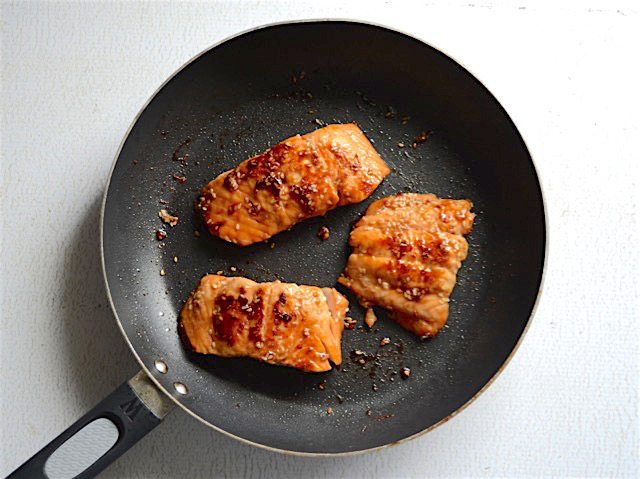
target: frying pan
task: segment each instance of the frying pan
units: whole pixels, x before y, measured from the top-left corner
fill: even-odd
[[[150,100],[131,126],[114,163],[104,200],[101,241],[105,279],[116,321],[142,370],[16,471],[14,477],[89,477],[95,475],[159,423],[175,403],[203,423],[240,440],[277,451],[313,455],[346,454],[376,449],[414,437],[448,420],[483,391],[511,357],[527,327],[539,293],[545,260],[546,230],[542,193],[530,154],[510,117],[486,88],[458,63],[434,48],[404,34],[380,26],[344,21],[311,21],[263,27],[238,35],[200,54],[169,79]],[[429,192],[444,197],[473,199],[477,220],[469,237],[470,255],[461,268],[451,300],[448,326],[434,338],[421,341],[389,320],[382,310],[372,331],[362,325],[363,311],[349,291],[351,314],[359,326],[343,335],[344,364],[327,373],[311,374],[246,359],[225,359],[188,353],[179,339],[176,320],[184,300],[204,273],[220,271],[261,281],[279,280],[321,286],[334,286],[349,254],[348,233],[372,200],[404,191]],[[265,242],[242,248],[208,235],[192,207],[202,184],[243,160],[296,133],[307,133],[326,123],[357,122],[393,171],[367,201],[329,212],[325,217],[308,220]],[[157,218],[161,208],[179,217],[179,225],[169,229]],[[315,234],[322,225],[330,229],[330,239],[322,243]],[[155,231],[165,228],[168,236],[159,242]],[[355,349],[368,353],[362,365]],[[398,373],[403,367],[411,370],[408,379]],[[389,337],[392,344],[379,346],[382,337]],[[413,141],[424,131],[427,141]]]

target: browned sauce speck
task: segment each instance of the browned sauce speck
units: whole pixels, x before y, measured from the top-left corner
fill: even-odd
[[[180,156],[181,153],[183,149],[188,148],[191,142],[191,138],[186,138],[174,151],[172,155],[172,160],[175,161],[183,161],[189,156],[185,153],[184,155]]]
[[[250,305],[247,311],[247,315],[250,321],[249,335],[249,339],[255,342],[264,341],[264,337],[262,332],[262,328],[264,316],[263,305],[263,291],[258,289],[255,299]]]
[[[299,184],[290,186],[290,197],[299,204],[304,212],[304,213],[309,215],[314,213],[314,195],[317,191],[317,187],[304,182]]]

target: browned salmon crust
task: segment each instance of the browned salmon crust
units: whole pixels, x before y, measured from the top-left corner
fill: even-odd
[[[355,292],[363,306],[378,305],[390,311],[392,318],[402,326],[417,335],[427,337],[436,335],[448,320],[449,298],[455,284],[457,272],[468,253],[468,244],[463,236],[471,231],[475,215],[471,213],[472,203],[468,200],[440,199],[431,194],[411,194],[407,193],[384,198],[372,203],[364,216],[355,226],[350,236],[350,244],[353,249],[344,272],[338,281]]]
[[[257,283],[245,278],[214,275],[206,275],[191,294],[180,313],[179,326],[184,343],[194,352],[229,357],[248,356],[268,363],[288,366],[310,372],[320,372],[332,369],[329,360],[338,365],[342,362],[341,338],[344,327],[344,320],[348,307],[348,301],[334,289],[275,282],[267,283]]]
[[[235,168],[220,175],[204,187],[197,205],[211,234],[243,246],[265,240],[305,219],[322,215],[339,206],[363,201],[373,192],[390,171],[361,130],[354,124],[338,124],[325,127],[303,136],[297,135],[279,143],[262,154],[242,162]]]

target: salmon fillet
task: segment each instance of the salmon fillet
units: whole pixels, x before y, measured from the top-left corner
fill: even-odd
[[[196,206],[201,213],[209,231],[214,235],[242,246],[265,240],[305,219],[323,215],[338,206],[360,202],[369,197],[390,171],[361,130],[354,124],[337,124],[325,127],[303,136],[297,135],[274,146],[262,154],[242,162],[235,168],[220,175],[205,186]]]
[[[308,372],[323,372],[331,369],[330,361],[337,365],[341,364],[341,338],[344,327],[344,320],[348,307],[348,300],[334,289],[275,282],[259,283],[240,277],[228,277],[217,275],[205,275],[184,305],[179,318],[179,327],[184,344],[194,352],[229,357],[248,356],[268,363],[293,367]]]
[[[434,336],[445,324],[448,316],[449,298],[456,281],[456,276],[462,262],[467,256],[468,244],[464,236],[471,231],[475,215],[471,213],[472,203],[468,200],[440,199],[431,194],[412,194],[408,193],[384,198],[373,202],[368,208],[364,217],[357,222],[350,236],[350,244],[353,249],[344,272],[338,281],[355,292],[364,307],[376,305],[387,309],[393,319],[406,329],[422,337]]]

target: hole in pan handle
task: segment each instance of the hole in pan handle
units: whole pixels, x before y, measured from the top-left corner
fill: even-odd
[[[159,424],[172,409],[174,405],[173,401],[157,388],[145,373],[141,371],[128,381],[122,384],[108,396],[11,474],[7,478],[24,478],[35,479],[39,478],[56,479],[87,478],[94,477],[125,452]]]

